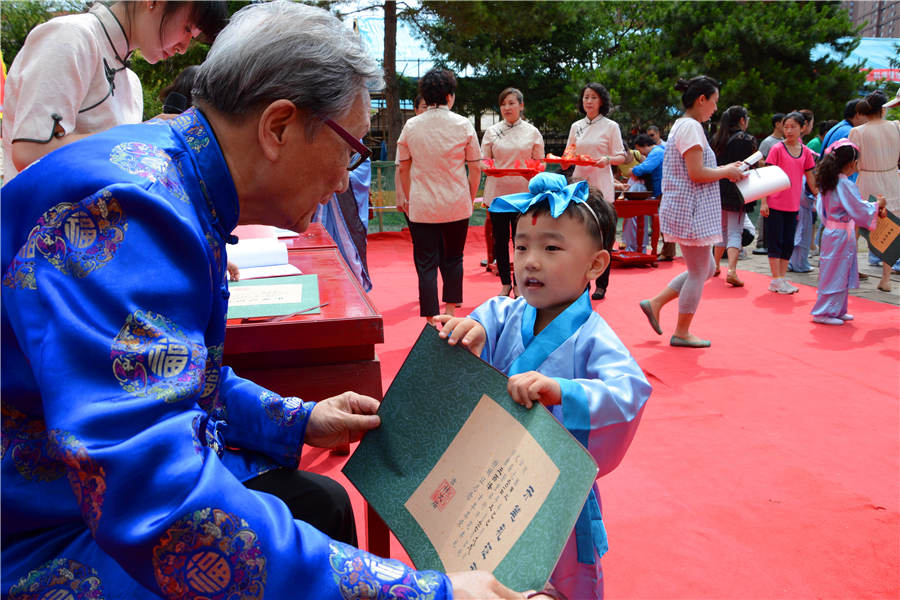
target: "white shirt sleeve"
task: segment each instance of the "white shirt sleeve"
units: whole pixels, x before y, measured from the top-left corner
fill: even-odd
[[[685,118],[681,125],[680,129],[676,138],[676,147],[680,155],[682,155],[691,148],[697,145],[702,149],[708,144],[701,124],[693,118]]]
[[[38,26],[29,35],[11,67],[7,83],[7,95],[14,98],[12,130],[2,132],[12,140],[21,139],[47,141],[53,133],[55,114],[61,118],[60,123],[67,135],[75,130],[77,115],[89,90],[94,71],[102,62],[98,44],[89,31],[78,20],[58,18]]]

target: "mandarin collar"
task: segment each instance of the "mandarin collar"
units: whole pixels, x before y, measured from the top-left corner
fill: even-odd
[[[129,47],[129,43],[124,28],[115,15],[105,4],[98,2],[91,6],[89,13],[94,15],[98,20],[106,35],[106,37],[116,57],[123,66],[127,66],[128,60],[131,54]]]
[[[236,243],[237,239],[231,233],[238,223],[240,207],[237,192],[225,158],[216,139],[214,130],[200,110],[194,107],[187,110],[168,122],[171,127],[181,135],[187,145],[193,152],[201,176],[203,192],[213,220],[213,225],[227,243]]]
[[[521,115],[514,123],[510,124],[506,119],[502,119],[502,121],[505,125],[507,129],[510,129],[515,127],[522,123],[522,120]]]
[[[587,125],[592,125],[605,117],[601,114],[599,114],[593,119],[591,119],[586,116],[585,115],[584,119]]]

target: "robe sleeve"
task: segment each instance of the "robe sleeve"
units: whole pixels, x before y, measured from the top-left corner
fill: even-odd
[[[562,391],[562,421],[570,430],[589,427],[588,450],[599,466],[599,477],[609,473],[620,463],[634,436],[645,404],[651,393],[651,387],[637,363],[611,330],[605,325],[592,331],[592,335],[580,336],[576,346],[577,363],[575,379],[555,378],[560,384]]]
[[[484,327],[486,334],[485,345],[480,356],[484,361],[496,366],[494,358],[497,351],[501,333],[509,323],[511,315],[515,312],[515,300],[505,297],[496,296],[485,302],[468,315]]]
[[[837,197],[843,208],[854,222],[859,226],[872,230],[876,228],[878,218],[877,213],[878,211],[877,204],[868,201],[861,198],[861,194],[856,184],[848,178],[840,176],[837,187]]]
[[[206,428],[208,413],[198,405],[208,379],[209,350],[203,343],[218,285],[211,268],[206,237],[187,213],[137,185],[116,185],[76,202],[64,202],[44,213],[4,275],[3,307],[37,383],[47,426],[50,456],[65,464],[69,481],[83,517],[97,545],[143,586],[164,598],[198,597],[203,590],[211,597],[324,598],[361,597],[374,588],[380,597],[451,597],[449,580],[439,572],[415,571],[399,562],[383,559],[332,540],[307,523],[293,520],[286,506],[275,497],[246,489],[218,458]],[[261,389],[226,372],[220,391],[229,422],[228,436],[246,442],[253,435],[269,435],[277,439],[261,442],[275,452],[282,440],[286,449],[301,439],[308,413],[304,405],[277,398],[273,406],[259,405]],[[292,417],[298,430],[284,433]],[[263,424],[265,414],[275,425]],[[231,427],[246,429],[238,435]]]

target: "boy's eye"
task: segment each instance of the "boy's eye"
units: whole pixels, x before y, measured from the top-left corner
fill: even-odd
[[[551,252],[561,250],[561,248],[557,246],[553,245],[548,245],[547,247],[546,245],[546,250]]]
[[[518,252],[522,252],[526,250],[527,249],[526,246],[522,245],[516,245],[514,248],[514,250]]]

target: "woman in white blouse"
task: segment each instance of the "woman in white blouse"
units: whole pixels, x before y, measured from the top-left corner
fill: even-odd
[[[185,52],[193,38],[202,32],[211,40],[225,24],[226,10],[225,1],[151,1],[120,1],[108,5],[98,2],[86,13],[58,17],[33,28],[11,66],[6,84],[2,132],[4,155],[4,177],[7,182],[32,162],[61,146],[117,125],[141,122],[143,116],[143,97],[140,83],[135,73],[129,69],[129,60],[134,50],[140,50],[144,60],[152,64]]]
[[[544,158],[544,143],[541,133],[532,125],[520,118],[525,105],[522,92],[509,86],[499,94],[499,103],[502,120],[487,129],[482,140],[481,150],[483,158],[494,160],[494,168],[525,168],[527,160]],[[490,215],[493,236],[493,253],[502,285],[500,296],[508,296],[513,289],[510,268],[509,243],[515,236],[517,214],[512,213],[494,213]],[[487,176],[483,197],[485,206],[489,207],[492,200],[500,196],[528,191],[528,180],[524,177],[511,176],[499,177]]]
[[[594,165],[587,166],[577,165],[572,176],[572,181],[587,180],[590,186],[597,188],[601,191],[605,202],[614,203],[614,179],[611,166],[625,163],[626,155],[619,124],[605,117],[610,111],[610,94],[602,84],[592,82],[585,85],[581,92],[578,108],[585,117],[573,123],[570,128],[565,155],[587,155],[596,160]],[[597,280],[593,299],[604,299],[609,277],[609,266]]]

